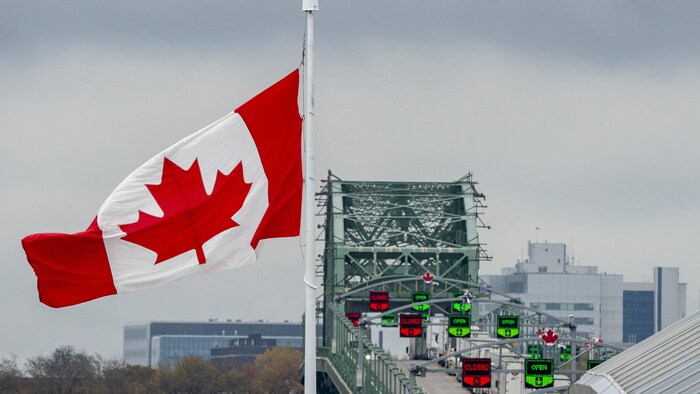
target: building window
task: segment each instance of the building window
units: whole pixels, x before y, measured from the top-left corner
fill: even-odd
[[[525,283],[521,281],[522,282],[512,282],[508,283],[508,292],[510,293],[514,293],[521,294],[526,292],[525,289]]]
[[[577,311],[593,311],[594,309],[594,305],[590,303],[575,303],[574,306],[574,310]]]
[[[545,305],[545,309],[550,310],[561,310],[561,304],[559,303],[546,303]]]

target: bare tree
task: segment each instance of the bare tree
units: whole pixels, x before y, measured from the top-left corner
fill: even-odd
[[[22,371],[18,368],[16,360],[16,355],[13,354],[10,359],[5,358],[3,357],[0,361],[0,393],[19,393],[23,378]]]
[[[89,355],[82,351],[77,351],[71,346],[63,346],[58,348],[49,356],[38,356],[27,361],[26,366],[26,371],[32,378],[32,393],[54,393],[58,394],[69,393],[96,393],[105,392],[99,380],[100,364],[97,358]]]
[[[209,363],[196,356],[185,356],[173,369],[128,365],[121,360],[104,360],[98,355],[91,356],[82,351],[77,351],[71,346],[58,347],[49,357],[42,355],[29,359],[25,365],[26,379],[17,364],[16,357],[0,359],[0,393],[19,393],[26,392],[42,394],[86,393],[105,394],[130,393],[139,394],[229,394],[286,394],[302,392],[303,387],[300,383],[301,352],[290,348],[277,347],[257,357],[255,363],[250,363],[222,372]]]

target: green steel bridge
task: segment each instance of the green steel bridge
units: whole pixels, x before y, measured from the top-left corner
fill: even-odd
[[[325,212],[324,234],[325,245],[317,274],[322,277],[323,293],[318,312],[323,325],[323,336],[318,345],[318,370],[328,376],[334,387],[330,389],[329,384],[318,385],[320,392],[325,386],[332,392],[355,393],[422,393],[421,389],[412,385],[410,377],[380,348],[372,344],[367,335],[345,318],[345,313],[365,311],[368,296],[373,283],[387,282],[387,278],[415,278],[408,281],[401,280],[380,285],[381,290],[388,291],[391,299],[410,299],[411,292],[425,285],[421,278],[425,273],[474,283],[478,281],[479,262],[488,258],[478,237],[477,228],[485,226],[480,217],[485,207],[483,195],[478,192],[470,174],[455,182],[418,182],[410,183],[388,182],[344,181],[329,173],[318,199]],[[444,282],[435,297],[441,297],[463,291],[464,284]],[[361,289],[350,298],[339,301],[341,296],[354,290]]]

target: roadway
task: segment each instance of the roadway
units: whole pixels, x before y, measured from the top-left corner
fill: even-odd
[[[462,394],[469,393],[469,391],[461,386],[461,384],[454,375],[450,375],[445,372],[427,372],[424,377],[420,376],[416,377],[416,384],[427,394]],[[396,364],[406,371],[407,376],[410,374],[409,369],[412,364],[416,364],[426,361],[424,360],[395,360]],[[437,363],[433,368],[439,367]]]

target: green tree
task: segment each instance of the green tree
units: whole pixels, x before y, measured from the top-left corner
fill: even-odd
[[[276,394],[287,394],[303,391],[303,386],[300,382],[300,371],[302,360],[302,353],[295,349],[283,347],[275,347],[256,358],[255,364],[257,369],[257,385],[263,393]]]
[[[126,365],[122,360],[109,360],[103,364],[102,370],[104,386],[107,393],[119,394],[123,393],[138,394],[156,393],[158,385],[154,384],[155,370],[149,367],[144,366]]]
[[[257,371],[255,365],[252,363],[247,363],[235,368],[233,368],[221,373],[217,387],[219,391],[225,393],[248,394],[255,394],[264,393],[257,387]]]
[[[157,387],[159,393],[175,394],[179,393],[174,371],[171,370],[165,367],[160,367],[155,370],[152,381],[155,387]]]
[[[175,380],[177,383],[177,392],[190,394],[201,393],[215,393],[217,382],[219,375],[219,371],[209,363],[196,356],[184,356],[175,368]]]

